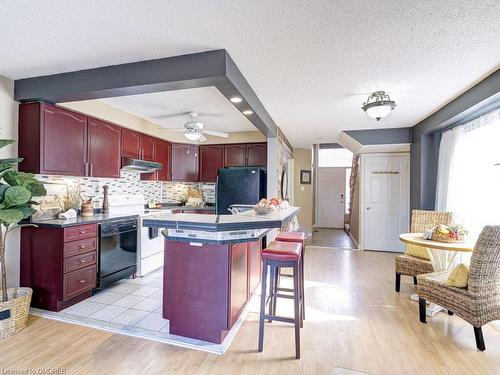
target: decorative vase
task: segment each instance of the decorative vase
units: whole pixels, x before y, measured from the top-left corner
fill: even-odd
[[[0,339],[4,339],[16,334],[21,331],[27,326],[29,309],[32,296],[32,288],[20,287],[18,288],[9,288],[7,292],[8,294],[8,300],[5,302],[0,302]]]

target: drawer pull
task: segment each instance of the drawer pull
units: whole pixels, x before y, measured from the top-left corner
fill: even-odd
[[[85,232],[87,231],[81,231],[78,233],[83,234],[87,233]]]
[[[79,279],[79,283],[83,284],[84,283],[87,281],[85,279],[81,279],[80,281]]]
[[[86,245],[80,245],[80,249],[85,249],[86,247]]]
[[[80,263],[85,263],[86,261],[86,259],[82,259],[81,258]]]

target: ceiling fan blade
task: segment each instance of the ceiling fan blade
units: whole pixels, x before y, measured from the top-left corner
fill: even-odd
[[[207,138],[202,134],[200,134],[200,138],[198,140],[199,142],[203,142],[207,141]]]
[[[161,127],[157,129],[162,130],[166,130],[174,132],[184,132],[187,130],[184,128],[165,128]]]
[[[214,136],[226,138],[228,137],[228,133],[214,131],[206,130],[201,131],[205,134],[211,135]]]
[[[185,115],[185,113],[171,113],[173,114],[158,115],[152,116],[148,116],[152,119],[164,119],[177,117],[181,117]]]

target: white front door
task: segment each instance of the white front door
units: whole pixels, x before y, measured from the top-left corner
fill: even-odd
[[[399,239],[399,234],[409,232],[409,155],[395,154],[397,155],[362,155],[361,166],[363,172],[361,190],[363,194],[361,213],[363,217],[363,249],[370,250],[392,251],[399,252],[405,248]]]
[[[327,228],[343,228],[344,224],[346,175],[345,168],[323,167],[318,168],[317,189],[317,215],[316,226]]]

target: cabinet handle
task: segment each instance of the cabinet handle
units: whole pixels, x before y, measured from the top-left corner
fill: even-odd
[[[82,264],[86,262],[86,260],[85,259],[81,259],[80,262],[81,264],[82,262]]]
[[[84,164],[84,175],[87,176],[88,176],[88,164],[86,161]]]
[[[86,245],[80,245],[80,249],[85,249],[86,247]]]
[[[90,174],[89,172],[90,176],[93,176],[93,163],[90,163]]]
[[[78,233],[82,234],[86,234],[86,231],[81,231]]]
[[[85,283],[86,280],[84,279],[80,279],[82,280],[79,280],[80,285],[81,284]]]

